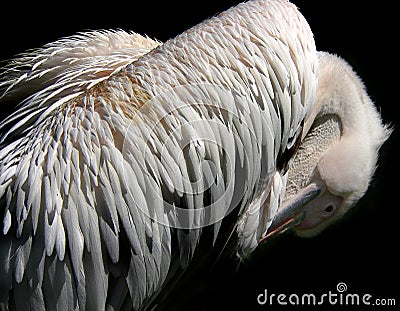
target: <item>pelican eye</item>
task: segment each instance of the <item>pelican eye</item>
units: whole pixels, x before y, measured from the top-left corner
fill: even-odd
[[[324,212],[329,213],[331,213],[334,209],[333,205],[329,204],[331,205],[326,206],[324,210]]]

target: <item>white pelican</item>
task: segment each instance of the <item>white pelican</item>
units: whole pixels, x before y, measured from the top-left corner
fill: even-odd
[[[0,84],[2,105],[13,105],[15,111],[0,124],[0,210],[1,222],[0,257],[0,305],[2,309],[21,310],[96,310],[145,309],[159,305],[195,258],[207,257],[207,249],[221,251],[229,246],[235,256],[246,257],[261,241],[292,226],[301,235],[314,235],[341,216],[363,196],[374,173],[379,149],[390,133],[368,96],[361,81],[346,62],[336,56],[316,51],[312,33],[305,19],[293,5],[284,0],[254,0],[237,6],[192,28],[164,44],[136,34],[122,31],[94,31],[63,39],[22,55],[4,68]]]

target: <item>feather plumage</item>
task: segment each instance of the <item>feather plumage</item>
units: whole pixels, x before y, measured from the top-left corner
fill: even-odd
[[[15,289],[9,297],[1,296],[2,305],[28,297],[17,309],[42,303],[52,309],[104,310],[107,305],[118,307],[123,304],[117,300],[129,295],[133,310],[151,304],[158,292],[165,289],[164,284],[188,266],[201,240],[204,225],[210,225],[213,231],[211,246],[217,242],[225,216],[235,209],[240,218],[228,227],[239,236],[237,252],[244,256],[255,247],[259,238],[267,229],[283,191],[284,172],[277,171],[278,157],[295,141],[302,120],[308,117],[315,93],[316,54],[311,32],[305,20],[292,5],[285,1],[249,1],[208,20],[164,44],[128,32],[91,32],[60,40],[15,60],[3,73],[1,101],[15,103],[16,111],[1,123],[0,156],[0,207],[4,217],[0,259],[7,272],[0,279],[1,287]],[[35,280],[35,290],[26,286],[35,269],[40,280]],[[111,289],[111,282],[121,288],[121,297]]]

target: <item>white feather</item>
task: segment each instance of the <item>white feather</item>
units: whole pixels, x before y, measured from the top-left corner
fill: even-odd
[[[210,19],[164,44],[131,33],[102,31],[83,34],[57,41],[19,59],[3,73],[7,80],[0,83],[3,93],[0,98],[20,105],[12,115],[0,124],[3,133],[0,139],[0,202],[5,205],[3,223],[4,235],[16,226],[18,235],[11,240],[16,245],[15,282],[24,282],[24,270],[30,258],[31,246],[39,247],[37,254],[43,255],[41,277],[45,279],[42,292],[31,293],[53,307],[63,309],[72,302],[72,308],[99,310],[105,309],[109,283],[114,278],[125,279],[126,284],[118,283],[130,297],[134,308],[145,307],[144,301],[152,301],[170,275],[189,264],[200,242],[203,226],[212,225],[215,246],[224,217],[231,209],[238,208],[240,221],[229,226],[239,235],[238,252],[243,254],[252,249],[267,226],[264,214],[273,215],[275,207],[260,205],[266,195],[265,188],[269,185],[275,192],[271,196],[274,206],[279,195],[278,182],[273,181],[279,153],[284,152],[294,137],[302,120],[308,117],[315,93],[316,54],[312,35],[306,22],[292,5],[284,0],[249,1]],[[205,199],[209,200],[210,209],[203,212]],[[17,300],[26,292],[15,292]],[[33,227],[33,232],[27,226],[28,221]]]

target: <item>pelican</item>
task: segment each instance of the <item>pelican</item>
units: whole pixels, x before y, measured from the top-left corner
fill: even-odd
[[[159,307],[189,268],[204,257],[223,254],[245,259],[260,243],[285,230],[293,229],[301,236],[313,236],[344,215],[366,193],[376,167],[379,149],[392,132],[383,122],[359,77],[343,59],[325,52],[317,52],[310,27],[295,6],[284,0],[253,0],[234,7],[163,43],[135,33],[122,31],[92,31],[59,40],[19,56],[4,67],[0,80],[0,103],[15,108],[0,124],[0,307],[6,310],[139,310]]]

